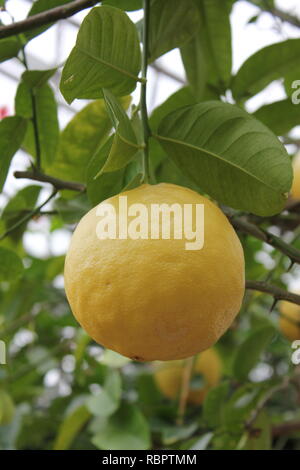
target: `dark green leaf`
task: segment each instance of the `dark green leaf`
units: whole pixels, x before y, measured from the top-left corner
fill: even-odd
[[[263,352],[271,341],[274,336],[276,332],[275,328],[269,326],[259,328],[251,333],[248,337],[239,347],[236,353],[233,364],[233,372],[235,376],[238,380],[243,381],[247,380],[248,376],[250,372],[255,366],[259,360]]]
[[[165,0],[162,2],[159,0],[151,0],[149,43],[150,41],[149,54],[149,61],[152,62],[157,58],[169,51],[177,47],[181,46],[193,36],[199,27],[199,12],[193,0],[185,0],[183,3],[182,0]]]
[[[76,44],[67,61],[63,70],[60,88],[67,102],[71,103],[75,98],[93,99],[102,97],[102,88],[108,89],[117,96],[124,96],[135,89],[141,63],[141,55],[138,35],[135,26],[123,11],[109,6],[95,7],[85,18],[79,31]]]
[[[9,168],[11,160],[14,155],[20,147],[24,138],[26,132],[27,126],[27,122],[24,118],[17,116],[9,117],[3,119],[0,123],[0,153],[1,157],[0,162],[0,191],[2,191],[7,175]]]
[[[158,139],[168,154],[182,171],[203,190],[219,201],[232,207],[254,213],[258,215],[271,215],[281,211],[285,203],[292,181],[292,170],[289,156],[280,141],[262,124],[246,112],[235,106],[215,101],[211,101],[179,109],[165,117],[160,125]]]
[[[299,62],[300,46],[300,39],[288,39],[288,40],[268,46],[260,50],[246,60],[239,70],[234,78],[232,85],[232,90],[234,97],[238,100],[251,97],[263,89],[273,81],[284,77],[291,72],[289,71],[298,66]]]
[[[24,268],[21,260],[18,255],[14,252],[5,248],[1,247],[0,248],[0,281],[15,281],[22,273]]]
[[[35,105],[37,123],[39,144],[42,163],[46,166],[50,165],[55,158],[58,145],[59,133],[59,128],[57,110],[57,106],[53,91],[47,83],[36,88],[31,88],[26,82],[21,81],[17,91],[15,103],[16,113],[26,118],[33,119]],[[33,122],[29,122],[26,138],[24,143],[24,147],[27,152],[36,157],[36,146]]]
[[[240,441],[238,448],[238,450],[270,450],[272,445],[271,423],[268,415],[266,411],[262,411],[253,423],[252,429],[256,431],[251,434],[251,432],[245,432]]]
[[[36,0],[32,6],[32,7],[29,12],[28,16],[32,16],[38,14],[56,7],[62,5],[69,3],[74,0]],[[24,33],[25,37],[26,37],[27,41],[29,41],[35,37],[46,31],[49,27],[51,27],[53,23],[49,23],[49,24],[36,28],[33,29]]]
[[[228,396],[229,390],[229,382],[225,382],[211,389],[208,393],[205,399],[203,406],[203,415],[204,419],[210,427],[217,427],[221,425],[222,421],[222,416],[224,403],[225,403]]]
[[[296,126],[300,125],[300,107],[292,102],[290,98],[282,100],[260,107],[254,114],[255,117],[262,122],[278,136],[282,136],[286,134],[290,131]]]
[[[68,199],[60,198],[55,201],[55,207],[59,213],[65,223],[70,224],[78,223],[78,222],[87,212],[90,208],[85,194],[82,194],[72,199]]]
[[[100,449],[108,450],[142,450],[149,449],[150,445],[150,434],[148,425],[144,417],[136,407],[128,403],[123,403],[120,409],[113,415],[102,423],[101,428],[92,439],[93,444]]]
[[[46,84],[51,77],[56,73],[57,69],[53,68],[54,69],[42,70],[35,70],[25,71],[22,76],[22,80],[31,88],[38,88]]]
[[[0,40],[0,63],[17,56],[22,46],[21,42],[16,38],[15,37],[11,37],[9,38],[5,38]]]
[[[197,99],[201,99],[205,88],[207,77],[207,73],[205,56],[203,48],[199,37],[196,36],[183,45],[180,50],[183,63],[188,81],[192,89],[194,94]]]

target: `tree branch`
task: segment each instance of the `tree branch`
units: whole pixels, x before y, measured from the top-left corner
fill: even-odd
[[[77,182],[67,181],[59,179],[43,173],[37,170],[32,171],[16,171],[14,174],[15,178],[19,179],[23,178],[51,184],[56,190],[61,190],[66,189],[75,191],[84,192],[86,188],[84,184]]]
[[[299,28],[300,28],[300,18],[297,17],[291,14],[281,10],[278,8],[270,6],[263,6],[260,1],[254,0],[247,0],[248,2],[249,3],[257,7],[263,11],[267,12],[271,14],[275,17],[281,19],[281,20]]]
[[[286,290],[268,283],[264,281],[256,281],[246,280],[246,289],[260,291],[272,295],[276,301],[281,300],[285,300],[295,304],[300,305],[300,295],[295,294],[287,291]]]
[[[300,431],[300,421],[290,421],[276,425],[272,427],[272,433],[273,437],[276,437]]]
[[[272,246],[278,250],[285,255],[289,257],[292,262],[295,263],[300,264],[300,251],[291,245],[286,243],[280,238],[248,221],[244,219],[233,216],[227,213],[227,215],[231,222],[234,228],[238,231],[251,235],[256,238]]]
[[[67,18],[87,8],[92,7],[98,3],[99,3],[99,0],[76,0],[72,2],[43,12],[29,17],[24,20],[4,26],[0,26],[0,39],[16,35],[57,21],[61,19]]]

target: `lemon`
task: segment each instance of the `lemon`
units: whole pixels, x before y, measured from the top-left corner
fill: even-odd
[[[300,152],[298,152],[293,160],[293,174],[294,176],[293,183],[291,191],[291,195],[293,199],[300,199]]]
[[[281,301],[279,305],[279,309],[282,315],[280,317],[279,323],[279,327],[284,336],[291,341],[300,340],[300,306],[287,301]]]
[[[207,393],[210,389],[218,384],[220,380],[222,372],[222,364],[218,354],[216,353],[214,349],[208,349],[197,356],[194,363],[187,402],[194,404],[202,404]],[[158,368],[154,375],[155,382],[164,396],[171,399],[178,399],[179,397],[182,384],[184,367],[184,361],[169,361],[171,362],[166,362]],[[197,377],[199,374],[200,384],[197,386]],[[196,384],[192,384],[194,380]]]
[[[220,209],[206,198],[189,189],[175,185],[162,183],[157,185],[144,185],[106,200],[88,212],[79,223],[72,237],[65,263],[65,290],[73,313],[81,325],[94,340],[106,347],[130,358],[143,361],[181,359],[195,354],[212,346],[228,328],[239,311],[244,293],[244,259],[242,247],[234,230]],[[150,214],[153,204],[179,204],[181,208],[204,205],[204,245],[202,249],[187,249],[187,239],[163,238],[160,233],[159,239],[147,238],[119,238],[124,231],[124,214],[119,210],[121,197],[126,196],[128,208],[137,203],[142,204]],[[99,239],[99,215],[108,205],[114,209],[116,215],[122,219],[117,221],[118,238]],[[149,230],[162,229],[160,220],[154,220]],[[179,215],[174,215],[172,223],[175,228]]]

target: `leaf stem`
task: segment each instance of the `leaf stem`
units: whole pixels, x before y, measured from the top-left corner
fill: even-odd
[[[151,132],[149,124],[147,108],[147,72],[148,64],[149,42],[149,31],[150,9],[150,0],[144,0],[144,12],[143,35],[143,43],[142,66],[142,76],[141,91],[140,102],[141,116],[143,132],[144,148],[143,155],[144,177],[144,181],[147,183],[149,180],[150,175],[149,166],[149,137],[151,136]]]

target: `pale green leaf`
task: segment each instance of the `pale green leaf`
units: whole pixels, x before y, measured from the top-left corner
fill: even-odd
[[[134,405],[127,403],[123,403],[120,409],[113,415],[103,422],[101,427],[92,439],[93,444],[97,447],[104,450],[145,450],[150,448],[150,433],[148,424],[146,420],[139,410]]]
[[[7,175],[11,161],[14,155],[20,147],[24,138],[26,132],[27,126],[27,120],[19,116],[14,116],[12,117],[8,117],[0,121],[0,153],[1,157],[0,162],[0,191],[2,191]]]
[[[292,130],[296,126],[300,125],[300,107],[292,102],[290,98],[282,100],[260,107],[253,115],[262,122],[278,136],[282,136],[286,134]]]
[[[60,87],[62,93],[69,104],[76,98],[94,99],[102,97],[102,88],[108,89],[117,96],[124,96],[135,89],[141,64],[141,54],[137,30],[125,12],[116,8],[104,6],[94,8],[85,18],[78,33],[76,44],[69,57],[63,70]]]
[[[263,352],[274,337],[274,335],[276,332],[275,328],[269,326],[265,326],[254,330],[238,348],[235,356],[232,368],[234,374],[237,379],[241,381],[247,380],[248,376],[250,372],[255,366],[259,360]]]
[[[270,130],[243,110],[235,106],[216,101],[210,101],[180,109],[166,116],[160,125],[157,138],[168,154],[180,169],[186,175],[205,192],[223,204],[260,215],[271,215],[281,211],[286,201],[292,182],[292,169],[289,157],[284,147]]]
[[[72,410],[65,418],[62,423],[59,429],[54,445],[54,450],[65,450],[69,449],[73,441],[76,436],[91,417],[91,413],[86,406],[81,404],[81,405]]]
[[[23,264],[21,260],[17,254],[13,251],[2,247],[0,247],[0,281],[13,281],[20,277],[24,269]]]
[[[121,393],[121,379],[120,374],[117,370],[111,369],[108,373],[103,386],[99,392],[95,395],[88,398],[86,403],[88,408],[93,415],[96,416],[106,417],[112,415],[118,408],[120,403]]]
[[[300,39],[288,39],[288,40],[265,47],[251,56],[244,62],[234,78],[232,85],[232,92],[236,100],[246,99],[251,97],[259,92],[272,82],[280,78],[284,78],[294,68],[299,67]]]

